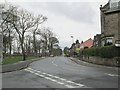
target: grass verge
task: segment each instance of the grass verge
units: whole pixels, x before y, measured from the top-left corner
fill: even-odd
[[[18,55],[14,56],[6,56],[3,60],[2,64],[4,65],[5,64],[10,64],[15,63],[21,61],[23,61],[22,56],[16,56]],[[26,60],[30,60],[38,57],[32,56],[28,56],[27,55]]]

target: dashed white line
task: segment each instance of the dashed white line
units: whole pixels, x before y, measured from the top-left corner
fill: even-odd
[[[75,84],[81,87],[83,87],[85,85],[76,83]]]
[[[64,85],[64,83],[60,82],[56,82],[59,84]]]
[[[53,77],[53,75],[49,74],[46,75]]]
[[[70,83],[74,83],[75,82],[69,81],[66,82]]]
[[[60,77],[49,74],[36,70],[35,70],[31,68],[27,68],[29,69],[25,69],[25,70],[30,72],[38,76],[42,77],[46,79],[57,83],[61,85],[63,85],[69,88],[83,87],[85,85],[77,83],[76,83],[72,81],[67,80],[63,78],[60,78]],[[64,80],[64,84],[63,82]],[[53,78],[54,78],[54,79],[53,80]],[[56,79],[57,79],[57,80],[56,81]],[[60,81],[59,82],[59,80],[60,80]]]
[[[52,79],[51,80],[51,81],[56,82],[58,82],[56,80]]]
[[[79,71],[79,70],[66,68],[61,67],[62,69],[66,69],[71,71],[71,70],[75,71]],[[55,60],[53,60],[52,63],[54,66],[58,66],[55,62]],[[83,71],[85,70],[80,70]]]
[[[118,77],[119,75],[112,74],[106,73],[104,74],[114,77]]]
[[[41,74],[45,74],[47,73],[43,73]]]
[[[52,79],[48,77],[44,77],[47,79],[52,80]],[[56,80],[55,79],[55,81],[56,81]]]
[[[68,81],[66,79],[62,78],[60,78],[60,80],[64,81]]]
[[[55,78],[60,78],[57,76],[52,76]]]

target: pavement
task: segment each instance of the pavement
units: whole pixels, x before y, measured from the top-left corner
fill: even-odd
[[[30,64],[27,68],[17,71],[5,73],[2,74],[2,87],[5,88],[58,88],[57,90],[61,89],[70,88],[91,88],[91,90],[100,90],[95,88],[118,88],[118,79],[119,77],[118,72],[118,68],[112,67],[104,67],[92,64],[86,63],[85,64],[82,60],[80,64],[77,64],[66,57],[61,56],[59,57],[48,57],[41,60],[36,61]],[[57,89],[52,89],[55,90]]]
[[[81,65],[88,66],[100,67],[104,68],[103,67],[111,68],[115,67],[113,68],[117,68],[119,67],[105,65],[96,64],[85,61],[81,60],[77,58],[69,57],[69,59],[70,59],[76,63]]]
[[[10,72],[23,69],[29,66],[29,64],[35,61],[40,60],[40,58],[35,58],[37,59],[33,59],[24,61],[20,61],[16,63],[4,65],[1,65],[2,69],[1,71],[0,69],[0,73],[3,72],[1,73]],[[43,56],[43,58],[44,58],[44,57]]]

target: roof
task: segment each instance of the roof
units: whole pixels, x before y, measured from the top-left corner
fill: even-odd
[[[107,3],[107,4],[102,7],[101,5],[100,10],[104,12],[106,14],[113,13],[120,12],[120,0],[117,2],[116,3],[116,0],[114,4],[113,1],[111,0]],[[110,2],[112,1],[112,3]]]
[[[91,38],[87,40],[80,45],[81,46],[90,48],[90,46],[91,48],[93,44],[93,40]]]
[[[104,13],[106,14],[118,12],[120,12],[120,8],[118,7],[119,8],[114,8],[110,9]]]

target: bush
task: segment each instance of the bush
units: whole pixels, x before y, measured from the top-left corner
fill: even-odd
[[[98,56],[103,58],[107,58],[120,57],[120,48],[118,48],[114,46],[107,46],[103,47],[95,48],[90,48],[86,49],[83,51],[83,55],[92,56]]]

